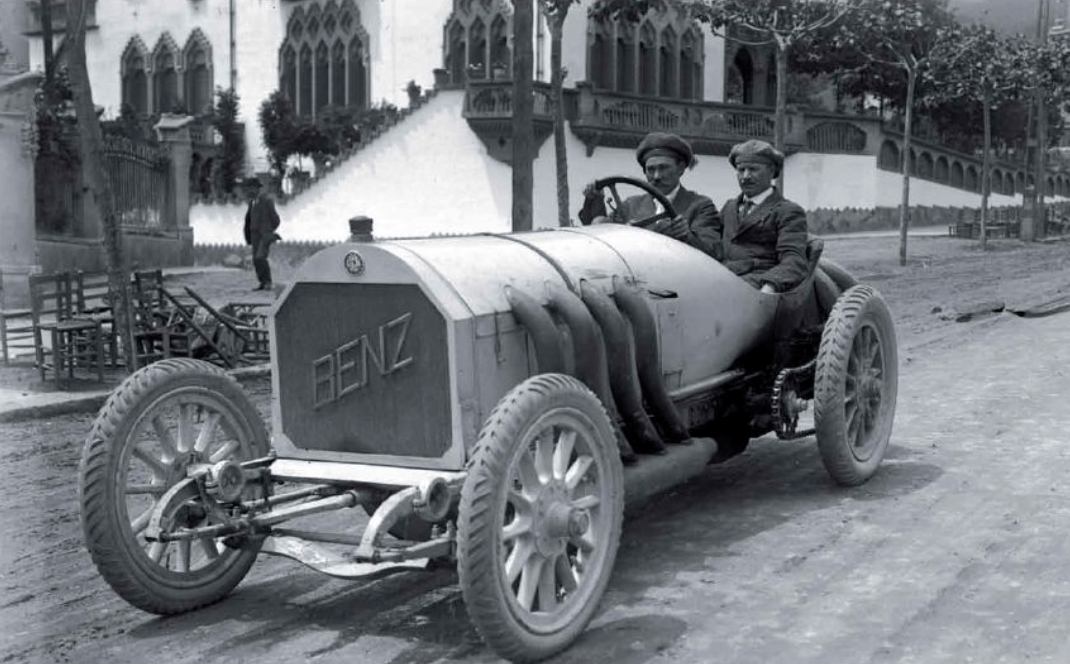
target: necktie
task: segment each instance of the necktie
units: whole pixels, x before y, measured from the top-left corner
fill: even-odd
[[[746,217],[750,212],[754,205],[750,199],[744,199],[740,206],[740,217]]]

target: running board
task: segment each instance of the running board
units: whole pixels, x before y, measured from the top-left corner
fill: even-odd
[[[625,503],[630,508],[654,495],[680,484],[704,472],[710,460],[717,451],[717,443],[711,438],[690,438],[688,444],[667,444],[667,453],[663,455],[654,455],[640,454],[638,464],[624,467]]]

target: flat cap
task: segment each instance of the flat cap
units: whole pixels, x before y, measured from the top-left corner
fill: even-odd
[[[674,134],[659,132],[653,132],[646,135],[640,143],[636,151],[636,157],[639,164],[644,167],[647,158],[653,156],[669,156],[679,159],[688,167],[694,166],[694,158],[692,148],[686,140]]]
[[[767,163],[773,167],[775,176],[779,176],[784,160],[784,155],[767,142],[755,138],[733,146],[728,158],[732,167],[735,168],[738,160],[751,161],[759,161]]]

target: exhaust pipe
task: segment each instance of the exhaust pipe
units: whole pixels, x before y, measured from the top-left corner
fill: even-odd
[[[539,373],[567,373],[559,332],[548,312],[529,295],[518,289],[506,285],[504,291],[513,313],[531,337],[535,348]]]
[[[571,331],[577,377],[593,391],[602,403],[610,417],[622,461],[629,464],[638,461],[635,453],[620,427],[620,417],[611,391],[604,344],[598,327],[590,312],[576,294],[551,283],[549,287],[549,297],[547,307],[565,321]]]
[[[667,449],[643,408],[641,390],[636,368],[634,343],[623,316],[610,299],[589,285],[581,282],[580,293],[583,302],[591,313],[601,329],[609,358],[608,370],[612,392],[625,423],[634,448],[639,452],[664,454]]]
[[[687,428],[682,422],[674,404],[669,396],[662,380],[656,322],[651,311],[639,293],[620,283],[614,278],[614,297],[620,309],[631,324],[635,339],[637,371],[643,394],[652,410],[663,434],[670,443],[686,443],[690,438]]]

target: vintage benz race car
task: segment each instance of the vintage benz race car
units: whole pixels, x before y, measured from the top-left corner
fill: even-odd
[[[624,506],[702,473],[707,464],[739,453],[751,438],[773,433],[783,440],[815,436],[824,464],[836,483],[858,485],[876,472],[890,439],[897,393],[896,340],[890,315],[879,293],[821,257],[821,241],[809,243],[811,274],[800,286],[785,294],[763,294],[698,250],[640,227],[650,219],[631,225],[609,224],[512,234],[374,241],[357,227],[352,241],[327,248],[308,259],[271,310],[272,435],[237,381],[213,366],[193,359],[163,360],[135,372],[112,393],[88,436],[79,473],[85,542],[100,573],[122,598],[146,611],[165,615],[189,611],[221,599],[241,581],[259,553],[288,556],[333,576],[356,578],[455,563],[468,612],[482,636],[499,655],[514,661],[536,661],[565,649],[588,625],[606,588],[616,556]],[[298,518],[358,506],[367,512],[331,532],[290,526]],[[800,415],[811,407],[812,430],[800,429]]]

